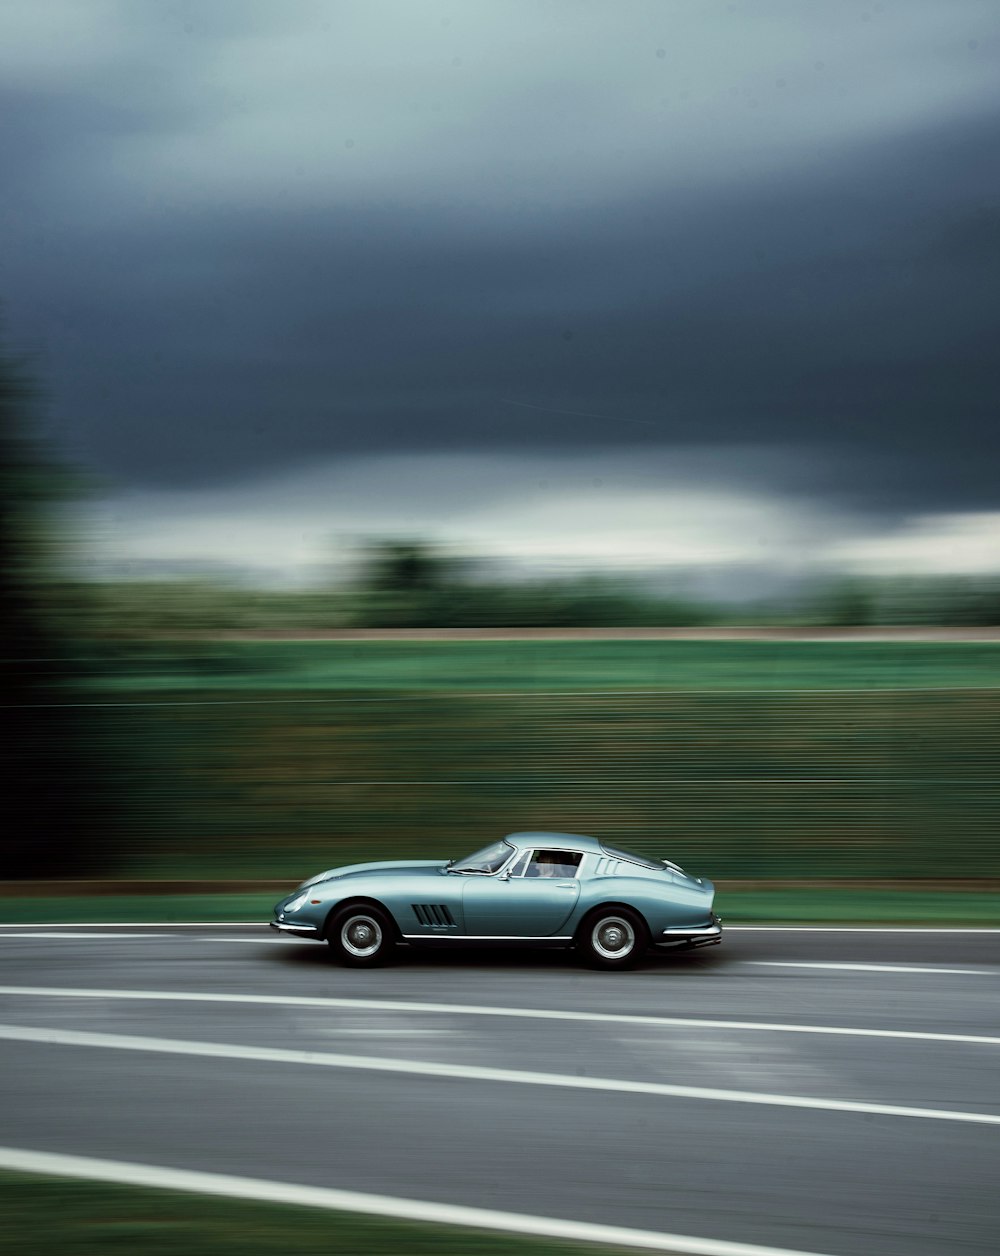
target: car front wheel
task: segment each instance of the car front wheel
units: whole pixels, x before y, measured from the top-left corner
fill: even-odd
[[[648,930],[640,916],[630,909],[622,907],[608,907],[593,912],[583,924],[577,938],[577,948],[585,962],[594,967],[606,969],[624,969],[633,967],[641,958],[649,946]]]
[[[395,945],[395,933],[392,923],[386,914],[378,908],[366,904],[344,909],[336,913],[327,926],[326,934],[333,958],[343,964],[353,966],[376,966],[385,962]]]

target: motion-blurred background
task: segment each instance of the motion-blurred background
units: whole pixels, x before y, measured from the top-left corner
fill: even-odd
[[[0,13],[5,129],[2,573],[9,742],[5,894],[81,878],[92,888],[277,887],[344,860],[457,854],[520,827],[580,830],[678,861],[748,893],[808,880],[817,894],[796,911],[878,915],[902,881],[939,897],[902,914],[987,918],[989,878],[999,878],[1000,578],[996,334],[1000,244],[996,17],[977,3],[794,4],[269,4],[79,5],[52,0]],[[884,894],[861,910],[843,883]],[[738,900],[760,916],[777,910],[767,898]]]

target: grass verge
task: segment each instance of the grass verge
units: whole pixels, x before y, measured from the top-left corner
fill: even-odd
[[[170,1191],[4,1172],[0,1176],[0,1218],[5,1256],[48,1256],[52,1253],[92,1256],[142,1251],[146,1256],[273,1256],[277,1252],[294,1251],[297,1256],[467,1256],[567,1256],[620,1251],[607,1247],[501,1235],[455,1227],[394,1221],[357,1214],[275,1204],[221,1199]]]
[[[796,887],[721,891],[715,903],[726,924],[755,923],[907,925],[988,927],[1000,925],[1000,894],[986,891],[944,891],[874,888],[841,889]],[[115,923],[260,921],[262,925],[271,919],[273,903],[282,895],[251,893],[122,896],[0,897],[0,923]]]
[[[979,927],[1000,926],[1000,894],[984,891],[945,891],[860,888],[856,889],[791,888],[783,889],[742,890],[719,894],[715,905],[726,924],[767,923],[960,926]]]
[[[0,897],[0,923],[135,923],[168,922],[181,923],[259,921],[263,925],[271,919],[273,905],[283,896],[279,891],[272,894],[241,893],[154,895],[115,895],[40,897]]]

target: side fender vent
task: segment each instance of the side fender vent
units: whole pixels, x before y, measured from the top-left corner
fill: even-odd
[[[412,909],[418,921],[421,925],[433,927],[456,927],[456,923],[447,905],[439,904],[411,904]]]

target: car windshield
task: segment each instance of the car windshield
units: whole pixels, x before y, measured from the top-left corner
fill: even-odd
[[[495,873],[505,864],[512,853],[513,849],[509,844],[501,840],[490,845],[466,857],[451,864],[450,871],[455,872],[489,874]]]

